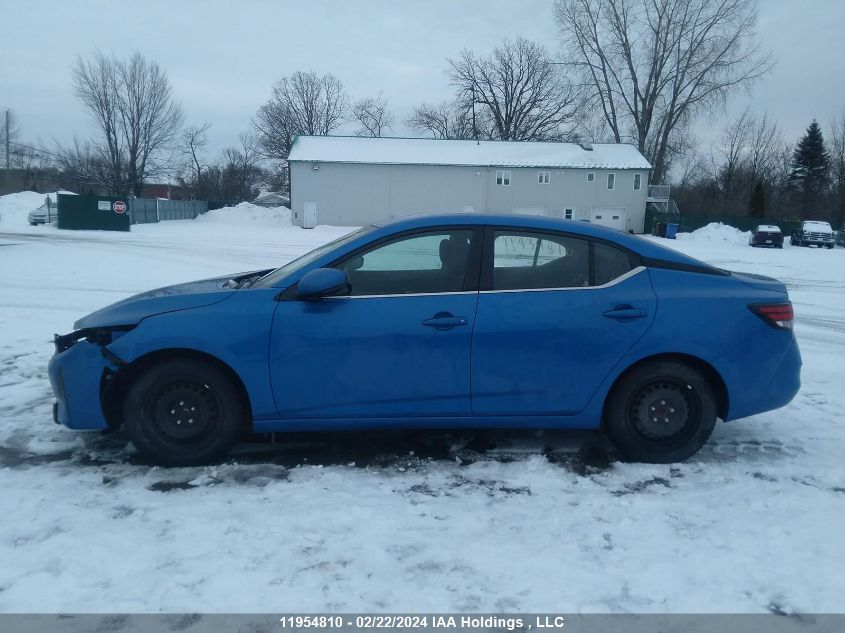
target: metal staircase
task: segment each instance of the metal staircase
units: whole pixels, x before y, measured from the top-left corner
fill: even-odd
[[[668,185],[648,185],[646,204],[646,212],[665,214],[679,214],[679,210],[675,202],[671,198],[671,187]]]

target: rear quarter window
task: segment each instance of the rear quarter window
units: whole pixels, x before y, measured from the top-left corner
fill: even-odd
[[[628,253],[622,250],[603,243],[595,242],[594,247],[595,285],[600,286],[608,283],[629,272],[634,268]]]

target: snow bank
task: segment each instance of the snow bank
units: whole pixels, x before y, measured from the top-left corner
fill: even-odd
[[[57,202],[57,193],[76,195],[72,192],[66,191],[51,192],[47,194],[30,191],[21,192],[0,196],[0,223],[7,227],[17,225],[27,225],[28,221],[27,216],[29,212],[38,208],[45,202],[45,198],[49,196],[54,204]]]
[[[737,244],[747,244],[750,236],[750,232],[743,232],[736,228],[719,222],[720,223],[711,223],[690,233],[677,233],[677,239],[684,240],[690,240],[710,242],[727,242]]]
[[[233,224],[252,224],[291,225],[291,210],[285,206],[265,208],[247,202],[243,202],[233,207],[225,207],[210,211],[196,218],[196,221]]]

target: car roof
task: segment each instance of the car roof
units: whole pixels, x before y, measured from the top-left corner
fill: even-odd
[[[409,229],[424,228],[428,226],[444,226],[464,224],[482,226],[501,226],[531,229],[544,229],[581,234],[591,237],[604,237],[610,239],[616,239],[627,234],[619,230],[589,223],[542,216],[511,214],[461,213],[452,213],[448,214],[432,214],[418,215],[392,219],[374,225],[380,228],[389,228],[395,231]]]
[[[762,224],[757,226],[757,230],[775,230],[780,231],[780,227],[773,225]]]
[[[410,216],[388,220],[374,225],[379,229],[379,233],[386,234],[429,227],[437,227],[459,225],[503,227],[530,230],[545,230],[565,232],[569,234],[612,242],[630,250],[644,257],[711,268],[711,266],[679,252],[633,234],[591,223],[552,217],[512,214],[459,213]]]

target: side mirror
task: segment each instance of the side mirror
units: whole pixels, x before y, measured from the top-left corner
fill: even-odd
[[[297,287],[298,294],[298,298],[303,299],[316,299],[330,295],[346,289],[349,287],[348,279],[346,273],[337,269],[327,268],[320,268],[311,271],[304,275],[300,280]]]

